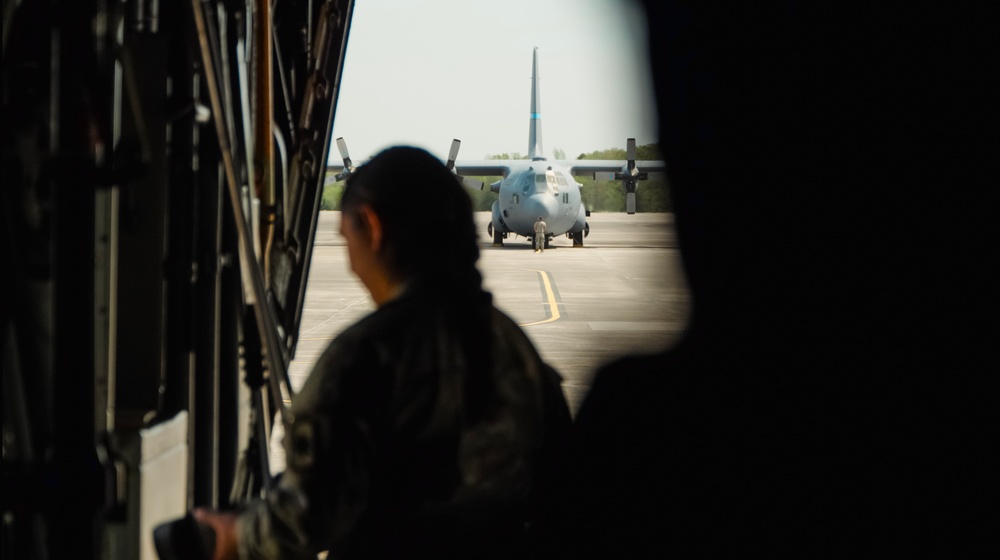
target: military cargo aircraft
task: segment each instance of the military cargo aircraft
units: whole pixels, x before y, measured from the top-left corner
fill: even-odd
[[[484,189],[485,185],[469,176],[502,176],[501,180],[490,184],[489,189],[499,195],[492,207],[492,218],[487,227],[495,245],[500,246],[511,233],[533,240],[535,222],[540,216],[547,225],[546,244],[555,236],[566,235],[572,239],[574,246],[582,246],[584,237],[589,234],[588,213],[581,196],[581,186],[572,176],[591,175],[597,178],[620,180],[626,195],[626,212],[634,215],[636,208],[635,195],[639,181],[646,179],[648,172],[665,172],[667,167],[663,161],[635,161],[635,138],[627,139],[626,160],[549,160],[543,156],[538,51],[537,46],[533,52],[528,154],[528,160],[500,160],[456,161],[460,140],[453,140],[447,163],[468,188]],[[350,175],[353,167],[344,138],[338,138],[337,142],[344,164],[328,166],[328,171],[335,173],[338,182]]]

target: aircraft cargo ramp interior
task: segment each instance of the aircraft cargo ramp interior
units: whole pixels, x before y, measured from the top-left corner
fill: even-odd
[[[3,348],[4,472],[4,558],[154,558],[153,527],[196,506],[233,507],[269,487],[266,440],[289,394],[286,371],[295,349],[330,138],[354,1],[45,2],[3,2],[4,239],[2,257],[5,296]]]

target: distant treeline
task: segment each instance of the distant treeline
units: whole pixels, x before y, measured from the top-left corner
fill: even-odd
[[[588,176],[576,176],[576,181],[582,184],[581,193],[585,206],[592,212],[625,212],[625,194],[619,181],[596,180]],[[639,182],[636,197],[636,211],[641,212],[667,212],[671,210],[666,173],[650,173],[648,180]],[[321,206],[321,210],[338,210],[343,184],[329,184],[324,188]],[[491,211],[493,202],[497,200],[497,194],[489,191],[477,191],[467,190],[476,211]],[[606,160],[625,160],[626,152],[624,148],[612,148],[580,154],[576,159]],[[661,155],[656,144],[636,146],[636,160],[661,160]],[[487,159],[527,159],[526,155],[515,152],[492,155],[487,155]],[[502,177],[477,176],[487,187]],[[559,160],[566,159],[564,150],[554,149],[554,159]]]

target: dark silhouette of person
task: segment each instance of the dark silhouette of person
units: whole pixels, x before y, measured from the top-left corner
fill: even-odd
[[[544,521],[537,526],[542,556],[597,558],[625,557],[880,556],[907,554],[962,556],[990,547],[987,510],[995,512],[996,477],[987,473],[997,446],[995,392],[986,381],[996,376],[995,327],[987,326],[987,253],[981,247],[988,216],[979,194],[991,190],[980,173],[997,143],[970,141],[970,134],[986,130],[977,108],[988,106],[985,17],[969,8],[818,5],[794,2],[718,6],[645,1],[651,69],[658,102],[660,141],[667,164],[677,233],[692,300],[692,316],[683,339],[664,353],[626,356],[599,369],[577,415],[569,449]]]
[[[216,557],[309,558],[326,549],[332,558],[510,558],[526,554],[526,523],[530,523],[571,420],[557,373],[543,361],[521,328],[494,306],[475,265],[479,255],[470,199],[446,167],[427,152],[413,147],[393,147],[378,154],[349,177],[343,194],[341,231],[347,243],[351,268],[369,291],[378,309],[335,337],[290,405],[291,424],[285,439],[287,466],[276,489],[238,515],[198,510],[194,517],[220,534]],[[428,224],[448,233],[454,241],[446,252],[420,233]]]

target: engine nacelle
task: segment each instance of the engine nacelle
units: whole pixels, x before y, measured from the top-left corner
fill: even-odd
[[[494,229],[501,233],[506,233],[511,231],[510,229],[503,220],[501,213],[499,201],[494,201],[492,205],[492,217],[489,231],[490,231],[491,236]]]

